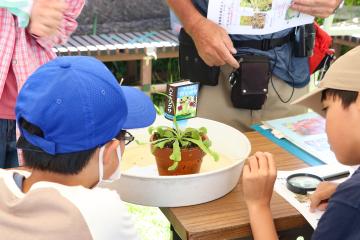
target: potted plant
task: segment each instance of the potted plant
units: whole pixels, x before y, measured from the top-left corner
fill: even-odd
[[[216,162],[219,158],[218,154],[210,149],[211,145],[211,142],[207,135],[207,130],[204,126],[198,129],[190,127],[183,129],[179,127],[175,116],[173,122],[174,127],[164,126],[150,127],[148,130],[150,135],[151,151],[154,156],[155,156],[158,169],[159,175],[181,175],[199,173],[203,157],[207,154],[211,155]],[[164,95],[168,97],[166,94],[161,94]]]

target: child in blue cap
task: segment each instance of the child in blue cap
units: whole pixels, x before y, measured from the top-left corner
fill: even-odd
[[[41,67],[29,77],[19,94],[16,105],[16,118],[21,134],[17,146],[22,149],[26,167],[31,168],[30,172],[0,170],[0,209],[0,233],[6,239],[102,239],[137,239],[131,220],[117,193],[110,190],[96,187],[101,181],[112,181],[120,178],[120,162],[125,146],[134,139],[125,129],[142,128],[151,125],[155,119],[155,110],[150,98],[135,88],[120,86],[109,70],[98,59],[87,57],[59,57]]]

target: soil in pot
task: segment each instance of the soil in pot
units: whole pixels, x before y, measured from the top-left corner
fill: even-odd
[[[166,147],[162,149],[157,148],[153,151],[156,161],[159,175],[163,176],[182,175],[199,173],[202,161],[205,154],[201,149],[197,147],[189,148],[185,148],[181,149],[181,160],[178,165],[177,169],[171,171],[167,169],[174,164],[173,160],[170,159],[170,155],[171,155],[174,149]]]

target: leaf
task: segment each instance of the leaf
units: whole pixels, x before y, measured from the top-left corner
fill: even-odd
[[[203,141],[204,145],[208,148],[212,145],[212,142],[208,139],[207,139]]]
[[[201,148],[199,149],[201,149],[207,154],[211,155],[215,161],[218,161],[219,160],[219,156],[218,154],[207,147],[206,147],[202,141],[203,140],[199,140],[188,138],[183,139],[191,142],[195,144]]]
[[[145,145],[149,143],[146,142],[140,142],[139,140],[135,139],[135,142],[139,145]]]
[[[207,133],[207,129],[204,127],[200,127],[202,128],[199,128],[200,135],[206,135]]]
[[[201,138],[199,132],[196,130],[195,130],[191,132],[191,138],[193,139],[200,140]]]
[[[197,131],[197,129],[191,127],[187,127],[184,131],[186,132],[190,132]]]
[[[162,116],[163,114],[164,116],[164,109],[159,107],[155,104],[154,103],[154,107],[158,115]]]
[[[165,131],[163,135],[164,137],[171,138],[175,137],[174,133],[171,131]]]
[[[177,162],[181,161],[181,152],[179,144],[179,141],[177,140],[175,140],[173,144],[173,151],[171,155],[170,154],[170,159],[174,161],[178,161]]]
[[[159,133],[160,137],[163,137],[165,132],[162,126],[156,128],[157,133]]]
[[[182,147],[186,147],[190,145],[190,142],[189,141],[179,140],[181,144]]]
[[[155,146],[161,148],[159,149],[163,149],[166,144],[174,140],[175,139],[167,139],[165,140],[160,142],[156,144],[155,145]]]
[[[154,130],[154,127],[152,126],[148,128],[148,132],[151,136]]]
[[[174,161],[174,164],[173,162],[172,167],[171,165],[168,169],[169,171],[173,171],[177,169],[178,165],[178,162]]]

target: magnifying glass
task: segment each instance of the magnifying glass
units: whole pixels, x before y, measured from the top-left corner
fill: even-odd
[[[293,174],[287,177],[286,181],[287,183],[287,188],[292,192],[298,194],[305,195],[310,191],[315,191],[320,182],[325,181],[329,181],[343,178],[349,176],[350,172],[348,170],[336,173],[327,176],[321,177],[318,176],[313,174],[305,173],[299,173]]]

